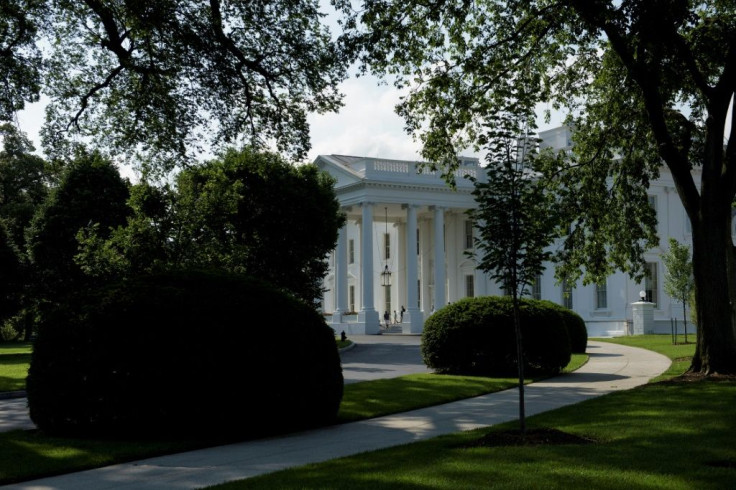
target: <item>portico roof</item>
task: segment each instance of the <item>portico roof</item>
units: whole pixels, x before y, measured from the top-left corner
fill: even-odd
[[[484,179],[485,175],[476,158],[460,157],[460,166],[455,172],[456,188],[450,187],[441,176],[441,172],[431,169],[427,163],[412,161],[341,155],[319,155],[315,161],[315,165],[327,172],[336,179],[335,191],[340,203],[346,207],[367,202],[387,204],[409,204],[421,206],[436,206],[449,209],[456,208],[467,209],[475,206],[472,195],[473,185],[469,177]]]

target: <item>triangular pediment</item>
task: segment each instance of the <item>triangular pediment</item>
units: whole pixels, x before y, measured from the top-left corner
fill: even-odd
[[[314,163],[318,168],[326,172],[338,181],[334,184],[336,189],[360,182],[363,179],[361,175],[351,168],[351,164],[363,158],[358,157],[350,157],[335,155],[319,155],[316,159]]]

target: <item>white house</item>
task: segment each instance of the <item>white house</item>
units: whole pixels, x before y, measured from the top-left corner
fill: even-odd
[[[320,155],[314,163],[337,180],[335,191],[348,220],[340,233],[337,248],[330,257],[330,270],[324,282],[325,292],[321,305],[333,327],[348,334],[378,334],[387,311],[391,322],[400,323],[403,333],[421,333],[425,319],[436,309],[464,297],[503,294],[501,286],[478,270],[469,252],[473,250],[473,227],[465,212],[475,206],[472,183],[463,177],[471,175],[483,180],[485,174],[477,159],[462,157],[456,175],[456,188],[450,188],[438,173],[422,167],[417,162],[335,155]],[[672,318],[682,319],[682,305],[665,295],[662,284],[665,271],[661,258],[670,236],[687,245],[691,242],[690,225],[667,168],[663,167],[660,178],[649,187],[650,203],[657,211],[660,246],[647,252],[646,258],[649,276],[643,283],[635,283],[624,273],[616,273],[599,285],[567,287],[556,283],[551,264],[530,291],[534,297],[553,301],[571,308],[584,318],[590,336],[618,336],[630,333],[633,316],[632,304],[639,301],[639,291],[646,291],[648,301],[654,304],[653,320],[648,323],[649,332],[670,333]],[[570,129],[561,127],[539,133],[543,145],[561,149],[570,147]]]

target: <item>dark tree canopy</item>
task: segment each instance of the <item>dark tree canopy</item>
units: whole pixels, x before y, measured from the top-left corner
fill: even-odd
[[[9,34],[0,39],[0,105],[4,120],[42,93],[51,98],[43,137],[48,155],[69,155],[70,142],[82,138],[118,155],[133,159],[137,153],[146,156],[150,162],[166,166],[195,153],[202,145],[244,143],[256,145],[275,144],[279,150],[301,158],[309,148],[307,113],[337,110],[341,99],[337,86],[346,76],[347,61],[323,23],[318,0],[160,0],[143,2],[111,0],[26,0],[0,3],[0,26]],[[36,46],[43,42],[43,58]]]
[[[113,231],[110,237],[101,237],[96,228],[80,237],[84,245],[75,260],[92,276],[112,278],[164,269],[195,268],[233,272],[257,277],[310,303],[321,296],[322,280],[327,270],[326,256],[336,245],[338,231],[345,221],[333,190],[334,181],[312,165],[292,166],[277,154],[260,152],[250,149],[239,150],[230,149],[222,157],[183,171],[177,176],[175,188],[158,188],[145,183],[134,185],[129,203],[132,213],[125,226]]]
[[[4,221],[0,218],[0,272],[0,312],[0,327],[10,317],[16,313],[20,306],[20,293],[22,285],[22,264],[17,249],[9,238]]]
[[[27,102],[36,102],[39,97],[41,82],[41,56],[36,44],[38,32],[38,24],[43,12],[44,0],[0,0],[0,121],[12,120],[14,113],[22,109]]]
[[[116,167],[98,153],[83,153],[70,163],[58,186],[52,190],[46,201],[34,217],[28,231],[28,248],[35,278],[36,299],[54,300],[90,283],[88,278],[74,260],[79,248],[78,233],[86,227],[97,226],[104,236],[108,236],[112,229],[124,224],[129,213],[126,202],[129,195],[129,183],[121,177]]]
[[[290,292],[309,303],[321,296],[322,280],[327,270],[326,255],[335,247],[338,231],[344,220],[334,193],[332,179],[312,165],[293,166],[274,153],[261,153],[247,149],[240,151],[230,150],[220,159],[209,162],[203,166],[182,172],[177,180],[177,212],[188,221],[182,239],[182,262],[239,272],[258,277]]]
[[[54,179],[51,170],[43,159],[33,154],[35,149],[27,137],[12,125],[7,123],[0,125],[0,136],[3,140],[3,148],[0,152],[0,219],[5,220],[10,237],[20,252],[24,251],[26,247],[24,238],[25,230],[39,205],[44,201],[48,193],[48,185]]]
[[[526,108],[545,107],[568,113],[568,123],[576,129],[575,148],[566,164],[546,169],[548,179],[558,181],[572,228],[565,246],[563,275],[574,278],[586,272],[585,281],[593,281],[619,268],[640,276],[643,270],[643,252],[656,242],[653,216],[647,205],[647,188],[663,162],[668,166],[693,229],[693,260],[698,310],[698,348],[691,369],[704,372],[736,372],[736,256],[731,235],[731,207],[736,189],[736,125],[727,112],[736,91],[736,5],[733,1],[595,0],[464,0],[412,1],[364,0],[351,34],[350,46],[360,52],[366,67],[382,74],[391,74],[412,90],[397,109],[407,120],[407,128],[422,139],[426,159],[452,166],[457,149],[486,144],[488,125],[510,86],[520,93],[518,104]]]

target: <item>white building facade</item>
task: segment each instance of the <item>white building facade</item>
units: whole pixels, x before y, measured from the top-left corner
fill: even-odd
[[[323,312],[334,329],[349,334],[379,334],[388,313],[388,323],[400,325],[402,333],[417,334],[422,332],[424,321],[434,310],[465,297],[503,294],[502,287],[477,268],[473,256],[473,227],[465,211],[476,206],[471,192],[474,184],[464,177],[469,175],[482,180],[486,175],[476,158],[460,158],[460,166],[456,172],[456,188],[450,188],[437,172],[424,168],[417,162],[321,154],[314,163],[336,179],[335,192],[348,221],[341,230],[336,250],[330,255],[330,270],[324,281]],[[649,302],[653,303],[653,322],[647,323],[649,332],[670,333],[672,318],[677,318],[682,332],[682,305],[665,295],[663,284],[665,271],[661,255],[666,249],[669,236],[689,245],[691,241],[689,222],[667,169],[663,168],[659,179],[649,187],[650,203],[657,211],[660,245],[645,254],[649,276],[642,284],[631,280],[626,274],[616,273],[597,285],[571,287],[556,282],[551,264],[530,290],[533,297],[550,300],[571,308],[584,318],[590,337],[626,335],[632,333],[633,303],[640,301],[640,291],[645,291]],[[570,146],[570,130],[562,127],[539,133],[544,145],[562,149]]]

